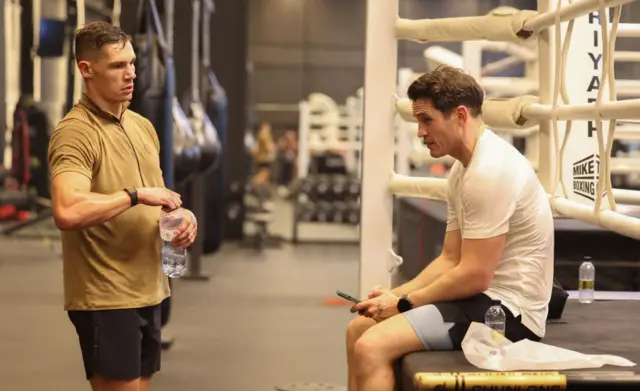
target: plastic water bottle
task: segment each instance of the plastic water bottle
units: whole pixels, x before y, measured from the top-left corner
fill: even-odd
[[[491,306],[488,310],[485,315],[485,325],[491,328],[497,332],[503,335],[505,334],[506,324],[506,315],[504,311],[501,306],[501,300],[491,300]]]
[[[177,232],[185,217],[181,208],[168,212],[162,211],[159,222],[160,228],[160,235],[163,241],[161,253],[163,271],[168,277],[175,278],[182,276],[186,270],[187,262],[187,255],[186,250],[182,250],[174,247],[171,243]]]
[[[595,272],[595,268],[591,261],[591,257],[585,257],[584,261],[581,265],[579,269],[579,301],[582,303],[592,303],[594,300],[594,292]]]

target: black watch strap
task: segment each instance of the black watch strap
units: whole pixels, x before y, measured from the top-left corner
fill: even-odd
[[[403,313],[413,309],[413,303],[409,300],[407,296],[406,295],[401,297],[400,296],[397,306],[398,312]]]
[[[131,200],[131,207],[136,206],[139,202],[138,194],[136,189],[131,187],[129,188],[125,188],[124,190],[129,196]]]

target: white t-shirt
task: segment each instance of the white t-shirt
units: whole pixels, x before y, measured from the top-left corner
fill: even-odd
[[[493,299],[499,299],[516,317],[521,315],[523,324],[540,337],[544,337],[549,302],[552,290],[554,270],[554,226],[552,212],[546,193],[529,161],[510,144],[486,128],[477,143],[470,162],[466,168],[458,160],[454,164],[449,175],[447,200],[448,206],[447,231],[460,229],[463,240],[489,238],[507,234],[505,247],[489,288],[484,293]]]

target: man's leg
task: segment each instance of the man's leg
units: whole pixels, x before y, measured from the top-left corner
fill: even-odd
[[[141,320],[136,309],[123,309],[121,310],[89,311],[70,311],[69,316],[77,331],[83,359],[86,377],[89,381],[94,391],[140,391],[141,355]]]
[[[416,308],[404,314],[394,316],[372,327],[363,334],[355,344],[354,355],[357,391],[393,391],[395,387],[394,364],[396,360],[409,353],[422,350],[453,350],[453,344],[447,332],[454,324],[445,322],[438,309],[433,304]]]
[[[148,391],[152,376],[160,370],[161,364],[162,340],[161,334],[162,324],[162,311],[161,304],[158,305],[139,309],[140,317],[142,320],[141,373],[139,391]]]
[[[357,389],[354,354],[354,350],[356,342],[363,334],[363,333],[376,324],[375,320],[362,316],[356,316],[349,324],[347,328],[347,335],[346,339],[348,367],[348,391],[356,391]]]
[[[140,384],[139,379],[128,381],[109,380],[94,376],[90,381],[91,386],[93,391],[140,391]]]

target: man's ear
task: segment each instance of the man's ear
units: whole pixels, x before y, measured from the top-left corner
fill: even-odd
[[[83,77],[83,78],[88,79],[92,78],[92,75],[93,71],[91,65],[88,61],[79,61],[77,64],[78,68],[81,73]]]
[[[461,125],[466,123],[469,119],[470,113],[467,107],[460,105],[455,110],[456,117],[458,121]]]

